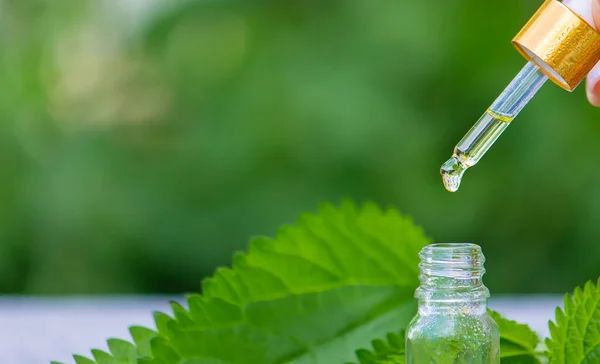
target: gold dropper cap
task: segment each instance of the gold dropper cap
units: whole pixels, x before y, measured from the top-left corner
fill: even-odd
[[[536,64],[545,75],[557,85],[568,91],[573,91],[600,60],[600,35],[597,30],[565,5],[556,0],[546,0],[545,2],[515,37],[512,42],[515,47],[527,60]]]

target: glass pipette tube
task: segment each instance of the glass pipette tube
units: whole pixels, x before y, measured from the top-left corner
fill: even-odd
[[[455,147],[453,156],[442,165],[441,174],[445,188],[451,192],[458,191],[464,172],[478,162],[524,107],[544,84],[547,78],[534,63],[528,62],[499,96]]]

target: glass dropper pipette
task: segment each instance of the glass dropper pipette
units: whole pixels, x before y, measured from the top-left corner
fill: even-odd
[[[455,147],[452,157],[443,164],[440,170],[444,185],[448,191],[455,192],[459,188],[464,172],[478,162],[524,107],[548,79],[567,91],[573,91],[577,86],[600,60],[600,34],[595,28],[592,13],[592,0],[546,0],[543,4],[513,40],[514,47],[529,61],[500,95]]]
[[[453,156],[441,166],[441,170],[444,186],[448,191],[453,192],[458,190],[464,172],[478,162],[519,113],[548,79],[535,64],[528,62],[494,102],[483,114],[476,123],[455,147]]]

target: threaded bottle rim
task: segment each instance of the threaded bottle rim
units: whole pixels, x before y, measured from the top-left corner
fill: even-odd
[[[420,299],[476,299],[489,297],[489,290],[483,285],[482,278],[485,272],[484,264],[485,258],[479,245],[468,243],[436,243],[424,247],[419,254],[421,261],[419,265],[420,271],[419,277],[421,284],[416,293],[416,297]]]

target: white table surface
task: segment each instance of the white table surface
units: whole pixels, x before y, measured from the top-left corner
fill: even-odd
[[[174,297],[81,297],[59,298],[17,297],[0,297],[0,349],[2,364],[47,364],[52,360],[73,364],[72,353],[88,355],[90,348],[107,349],[105,340],[110,337],[129,339],[128,327],[133,324],[154,327],[151,312],[157,310],[170,313],[168,302]],[[548,320],[553,319],[555,307],[562,304],[562,296],[507,296],[490,299],[489,307],[498,311],[507,317],[528,324],[542,336],[548,336]],[[180,297],[174,300],[181,301]]]

